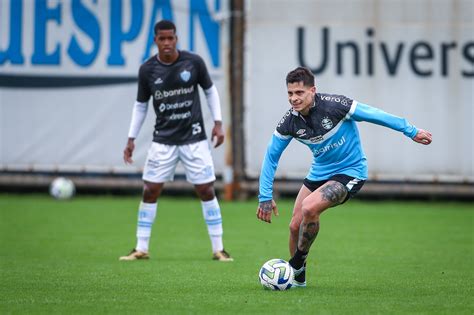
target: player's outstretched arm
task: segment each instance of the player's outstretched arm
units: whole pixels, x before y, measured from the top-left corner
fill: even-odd
[[[134,138],[128,138],[128,140],[125,148],[123,152],[123,158],[125,163],[128,164],[132,164],[133,162],[132,157],[135,146],[134,142]]]
[[[422,129],[418,129],[418,131],[416,135],[411,139],[414,141],[421,144],[428,145],[432,142],[432,135],[431,133],[427,131]]]
[[[263,201],[259,203],[256,214],[258,219],[266,222],[271,223],[272,213],[272,212],[277,216],[279,215],[276,203],[274,200],[269,200],[267,201]]]
[[[211,140],[214,144],[214,146],[215,148],[221,145],[224,141],[224,134],[221,121],[215,121],[215,124],[212,130],[211,139]]]

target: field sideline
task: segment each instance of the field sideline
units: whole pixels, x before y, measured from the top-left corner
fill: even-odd
[[[277,200],[281,215],[270,225],[257,221],[255,217],[256,201],[221,203],[224,222],[225,247],[234,257],[234,263],[220,263],[211,260],[210,244],[198,200],[191,198],[161,198],[151,241],[151,261],[119,262],[118,257],[128,252],[135,244],[136,215],[139,197],[77,197],[70,201],[61,202],[42,195],[14,195],[0,194],[0,268],[2,283],[0,287],[0,313],[84,313],[241,314],[366,314],[370,313],[397,314],[474,314],[473,288],[474,284],[474,206],[468,203],[442,202],[374,202],[354,200],[340,207],[328,210],[322,217],[320,233],[309,258],[308,287],[284,292],[265,291],[259,286],[257,273],[261,265],[270,258],[288,258],[287,245],[289,219],[293,200]]]

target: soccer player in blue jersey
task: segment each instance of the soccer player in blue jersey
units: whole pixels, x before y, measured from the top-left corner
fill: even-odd
[[[396,130],[418,143],[428,145],[432,140],[432,135],[427,131],[415,127],[406,120],[341,95],[335,95],[316,93],[314,76],[308,68],[299,67],[287,74],[286,80],[288,97],[291,107],[279,122],[268,146],[261,169],[259,192],[259,205],[257,209],[257,218],[271,224],[272,213],[278,215],[277,206],[272,196],[274,176],[282,153],[293,138],[307,146],[313,152],[313,161],[310,169],[296,198],[290,225],[289,248],[291,258],[289,262],[295,272],[294,287],[306,287],[306,258],[320,228],[320,216],[326,209],[342,204],[352,197],[360,190],[368,176],[366,158],[363,151],[356,122],[366,121]]]
[[[173,180],[176,166],[179,161],[184,165],[187,180],[194,185],[197,194],[201,201],[202,210],[211,242],[214,260],[226,262],[234,260],[224,249],[222,237],[223,233],[221,211],[214,189],[215,174],[211,153],[204,126],[198,89],[199,85],[203,89],[214,121],[211,138],[215,141],[215,148],[223,143],[222,117],[218,92],[212,81],[202,58],[196,54],[176,48],[177,43],[176,26],[170,21],[164,20],[154,24],[155,42],[158,48],[158,54],[151,57],[140,67],[138,81],[138,92],[132,115],[128,139],[123,155],[125,163],[132,163],[132,156],[135,146],[134,141],[140,130],[146,115],[149,99],[152,98],[156,119],[152,144],[148,152],[143,173],[144,186],[142,200],[139,206],[136,235],[137,239],[136,247],[127,255],[118,259],[126,261],[144,259],[149,259],[149,243],[160,196],[165,182]]]

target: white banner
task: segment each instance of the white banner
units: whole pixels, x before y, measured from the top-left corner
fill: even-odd
[[[402,135],[382,127],[364,123],[359,124],[364,148],[368,158],[370,178],[412,180],[474,181],[473,147],[474,39],[473,2],[468,0],[451,1],[433,0],[404,1],[386,0],[380,1],[358,0],[350,3],[340,0],[247,0],[245,58],[245,101],[246,171],[251,176],[258,175],[266,146],[276,125],[288,107],[285,82],[286,73],[301,64],[310,67],[316,75],[318,91],[342,94],[400,116],[433,133],[434,141],[429,147],[417,145]],[[162,1],[140,0],[2,0],[0,4],[0,167],[5,170],[64,170],[93,172],[140,171],[152,136],[154,114],[151,107],[137,142],[134,166],[123,166],[122,155],[136,93],[136,78],[139,65],[156,51],[152,41],[154,23],[164,17],[177,23],[180,49],[194,50],[204,58],[221,97],[225,122],[229,123],[228,68],[229,27],[227,0],[172,0]],[[293,142],[283,156],[276,176],[298,178],[305,176],[311,162],[311,152]],[[217,172],[222,173],[224,162],[224,147],[214,151]],[[208,134],[212,126],[206,101],[202,101]]]
[[[397,1],[393,0],[369,1],[314,0],[285,1],[281,0],[249,0],[247,4],[246,109],[247,172],[252,176],[258,176],[267,144],[277,123],[288,108],[285,80],[286,74],[298,66],[307,66],[315,73],[317,90],[324,93],[341,94],[407,119],[418,127],[433,132],[433,142],[429,147],[416,144],[402,134],[383,127],[366,123],[359,123],[362,142],[368,161],[370,178],[382,180],[474,181],[473,137],[474,49],[474,2],[469,0],[451,1]],[[312,158],[311,152],[305,147],[293,141],[282,156],[277,176],[281,178],[303,178],[309,169]]]

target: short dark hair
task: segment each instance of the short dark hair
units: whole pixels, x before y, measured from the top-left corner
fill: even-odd
[[[176,28],[175,24],[171,21],[167,20],[162,20],[158,22],[157,22],[154,27],[154,31],[155,37],[158,33],[158,31],[163,30],[173,30],[175,34],[176,32]]]
[[[303,82],[304,86],[306,86],[311,87],[315,85],[315,79],[313,73],[308,68],[304,67],[297,67],[297,68],[289,72],[286,77],[286,84],[292,83]]]

